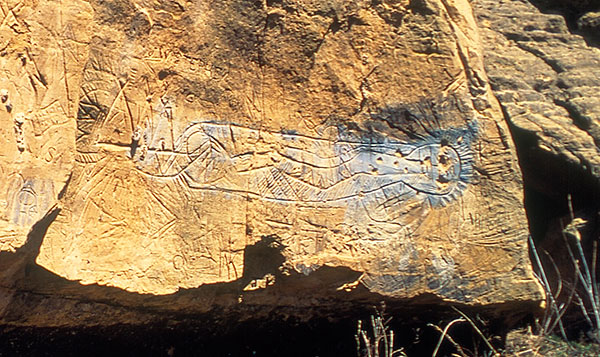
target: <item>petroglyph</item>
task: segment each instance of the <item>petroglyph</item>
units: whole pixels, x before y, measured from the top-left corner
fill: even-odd
[[[329,302],[335,288],[353,289],[355,280],[385,298],[409,299],[433,295],[447,301],[481,306],[511,301],[505,290],[521,301],[535,298],[526,247],[527,226],[522,204],[522,185],[510,134],[486,82],[477,36],[454,36],[453,29],[476,31],[467,5],[448,10],[439,0],[428,1],[437,14],[406,10],[403,30],[367,2],[334,8],[336,17],[317,15],[333,9],[323,1],[285,2],[286,17],[267,15],[283,5],[248,7],[239,2],[192,2],[170,10],[166,1],[143,1],[142,10],[127,5],[115,13],[116,5],[128,1],[25,1],[16,17],[23,34],[4,28],[6,56],[0,56],[5,74],[0,82],[0,130],[7,143],[0,150],[0,173],[7,179],[0,183],[0,250],[14,252],[22,247],[36,222],[35,240],[15,256],[30,265],[33,255],[45,274],[84,294],[108,291],[129,301],[159,302],[168,300],[92,287],[79,289],[76,284],[110,286],[141,294],[171,294],[182,288],[193,289],[172,298],[194,304],[200,312],[231,306],[226,297],[265,286],[267,293],[243,293],[249,304],[287,300],[290,293]],[[28,280],[26,286],[43,293],[65,292],[64,285]],[[15,117],[24,112],[22,151],[17,148]],[[368,297],[362,286],[349,299]],[[454,284],[438,284],[440,274]],[[269,272],[279,280],[272,288]],[[310,296],[314,289],[325,294]]]
[[[46,107],[35,113],[32,117],[32,122],[34,134],[36,136],[40,136],[47,132],[51,127],[62,125],[68,123],[68,118],[65,111],[62,107],[59,101],[55,101]]]
[[[17,176],[10,183],[7,194],[7,215],[12,223],[22,227],[26,227],[35,223],[45,214],[49,208],[54,196],[54,190],[52,181],[39,180],[33,179],[27,179]]]
[[[134,156],[137,168],[156,180],[182,179],[192,189],[221,191],[269,201],[332,205],[344,205],[351,201],[360,201],[363,205],[384,208],[415,198],[430,206],[443,206],[457,197],[467,186],[473,174],[471,146],[476,128],[445,130],[419,142],[402,142],[372,135],[360,137],[339,131],[338,138],[333,140],[290,133],[280,133],[243,127],[238,125],[207,122],[198,122],[190,125],[174,140],[169,140],[172,128],[158,126],[146,129],[140,144],[144,149]]]

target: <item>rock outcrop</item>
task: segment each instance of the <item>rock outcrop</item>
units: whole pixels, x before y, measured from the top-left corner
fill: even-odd
[[[12,9],[3,4],[3,81],[1,125],[7,143],[0,157],[0,171],[7,177],[0,246],[2,261],[0,319],[4,324],[52,326],[58,309],[61,325],[144,323],[163,313],[206,313],[224,309],[252,310],[255,318],[279,305],[298,309],[378,300],[453,303],[475,306],[509,306],[518,314],[543,298],[529,264],[521,177],[511,136],[488,82],[483,63],[483,48],[471,6],[467,0],[303,1],[146,1],[142,0],[64,1],[26,2]],[[574,160],[587,160],[589,169],[596,173],[596,123],[585,118],[595,115],[579,67],[566,65],[550,53],[545,65],[564,74],[559,121],[575,110],[586,130],[572,129],[578,137],[567,144],[548,133],[547,150],[561,150]],[[508,106],[505,99],[516,95],[513,87],[499,98],[512,119],[523,105]],[[520,92],[524,103],[544,97],[538,89]],[[518,73],[513,82],[529,88],[527,73]],[[525,115],[522,126],[537,123]],[[563,126],[547,127],[562,134]]]
[[[597,70],[600,66],[600,50],[588,44],[585,39],[568,28],[565,18],[558,14],[544,13],[528,1],[479,1],[474,2],[474,9],[481,27],[482,38],[485,45],[485,67],[494,92],[501,104],[507,120],[512,126],[519,145],[521,165],[528,190],[533,198],[529,214],[534,216],[540,211],[540,220],[544,221],[555,215],[566,214],[567,196],[572,195],[575,208],[597,210],[600,190],[600,77]],[[533,222],[536,227],[533,232],[540,239],[544,236],[547,223]],[[548,207],[536,208],[541,200]],[[587,4],[579,4],[586,10]]]
[[[0,190],[2,194],[0,198],[0,251],[14,251],[23,245],[32,226],[55,207],[59,193],[64,187],[73,168],[75,145],[73,138],[78,101],[76,88],[80,85],[83,72],[82,64],[88,56],[90,33],[87,28],[92,18],[92,12],[87,3],[74,1],[58,6],[59,2],[50,1],[45,5],[31,6],[24,3],[13,7],[6,3],[2,4],[3,21],[0,27],[0,62],[4,73],[0,80],[0,127],[3,144],[0,148]],[[72,30],[74,26],[78,29],[76,33]]]

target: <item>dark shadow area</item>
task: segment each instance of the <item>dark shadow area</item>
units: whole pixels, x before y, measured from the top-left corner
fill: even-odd
[[[596,26],[595,21],[580,21],[585,14],[600,11],[600,0],[528,0],[542,12],[561,15],[565,18],[567,25],[572,33],[578,34],[582,36],[590,46],[600,47],[600,22]]]
[[[33,226],[28,236],[25,244],[15,253],[0,251],[0,286],[8,286],[13,284],[25,274],[25,267],[32,262],[35,264],[35,258],[39,253],[42,241],[50,224],[54,221],[60,212],[60,209],[52,209],[49,213]]]
[[[569,213],[568,202],[568,196],[572,196],[572,203],[574,211],[585,210],[596,211],[600,209],[600,183],[589,171],[585,170],[579,165],[569,162],[566,158],[562,158],[539,148],[536,135],[515,127],[507,120],[514,140],[524,181],[525,205],[530,227],[530,231],[535,241],[540,242],[544,239],[550,222]],[[508,113],[504,115],[508,119]]]
[[[600,276],[600,266],[593,262],[599,253],[597,243],[600,236],[600,182],[589,170],[590,165],[585,163],[578,165],[565,158],[541,149],[538,145],[536,134],[523,130],[511,125],[508,114],[504,113],[512,133],[524,179],[524,201],[531,233],[535,247],[530,246],[530,257],[537,275],[541,277],[545,275],[557,305],[567,307],[561,319],[566,337],[572,341],[589,341],[590,324],[588,318],[593,315],[584,316],[582,306],[591,306],[586,289],[582,286],[580,278],[576,278],[577,269],[583,269],[582,259],[585,259],[592,272],[596,266],[596,276]],[[585,224],[574,230],[567,229],[574,217],[584,220]],[[537,333],[542,333],[541,326],[546,320],[541,315],[538,321],[541,325],[531,324],[541,328]],[[536,255],[540,258],[543,272],[536,263]],[[575,243],[578,238],[582,249],[578,250]],[[559,334],[559,329],[554,330],[545,332]],[[557,311],[550,307],[547,311]]]
[[[536,245],[545,274],[550,284],[552,293],[558,303],[568,307],[561,320],[568,338],[574,340],[585,340],[589,338],[588,333],[593,333],[590,323],[582,313],[583,309],[589,311],[588,318],[593,316],[591,305],[587,291],[576,276],[576,269],[580,269],[585,273],[585,266],[582,261],[576,242],[576,237],[568,233],[562,233],[564,228],[571,222],[570,213],[564,217],[560,217],[551,222],[548,235],[544,241]],[[576,213],[576,217],[584,219],[587,223],[578,230],[581,235],[580,245],[590,270],[596,265],[596,276],[600,273],[597,264],[593,264],[593,253],[596,248],[593,243],[600,235],[600,217],[595,211],[581,210]],[[579,304],[584,304],[584,308]]]
[[[353,309],[351,317],[299,319],[295,317],[284,319],[269,319],[240,321],[230,314],[219,321],[209,318],[176,322],[167,319],[150,325],[119,325],[71,328],[43,328],[0,326],[0,356],[115,356],[283,356],[356,356],[356,335],[358,319],[363,321],[363,330],[371,333],[370,319],[381,308],[366,305]],[[399,314],[388,307],[384,315],[387,327],[394,331],[396,348],[401,348],[410,356],[430,355],[440,338],[440,329],[444,329],[449,322],[459,317],[458,313],[437,308],[427,309],[419,308],[420,313],[411,317]],[[473,355],[480,355],[489,349],[467,321],[454,324],[448,331],[453,340]],[[503,349],[502,333],[506,329],[503,325],[482,318],[479,314],[465,309],[475,323],[489,339],[496,349]],[[447,356],[457,351],[446,339],[440,346],[438,356]],[[231,329],[224,326],[236,326]]]
[[[117,288],[94,285],[83,285],[76,281],[69,281],[35,264],[35,259],[48,226],[59,215],[56,209],[34,227],[25,245],[15,253],[2,253],[0,260],[2,268],[19,266],[17,284],[13,286],[2,285],[15,293],[4,317],[5,324],[0,326],[0,356],[112,356],[116,355],[143,356],[356,356],[356,333],[358,320],[363,320],[365,328],[370,330],[370,318],[385,305],[385,316],[393,316],[387,326],[395,331],[396,346],[402,346],[409,355],[430,355],[441,334],[431,324],[441,327],[460,316],[450,306],[434,295],[417,296],[409,300],[387,299],[360,286],[349,292],[335,290],[342,282],[354,282],[361,274],[346,268],[321,267],[308,274],[282,272],[280,268],[283,262],[282,247],[276,236],[267,236],[245,249],[245,269],[241,278],[230,283],[210,284],[194,289],[183,289],[175,294],[160,296],[131,293]],[[508,329],[526,316],[527,308],[517,302],[520,308],[514,309],[514,304],[479,307],[458,306],[489,336],[504,336]],[[487,348],[468,323],[454,324],[448,332],[466,350],[483,352]],[[254,291],[243,291],[250,281],[272,273],[278,284]],[[448,355],[455,351],[453,345],[444,341],[438,355]],[[492,340],[498,349],[503,345],[502,337]]]

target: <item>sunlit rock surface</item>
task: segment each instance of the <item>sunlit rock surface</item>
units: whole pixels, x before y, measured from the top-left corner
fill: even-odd
[[[536,303],[542,296],[529,264],[521,177],[512,139],[484,71],[482,47],[471,6],[466,0],[377,1],[226,1],[146,1],[142,0],[84,1],[24,1],[14,8],[3,2],[2,88],[7,92],[0,116],[6,145],[0,148],[0,171],[4,174],[0,247],[4,261],[5,311],[23,309],[23,290],[40,293],[66,310],[75,308],[61,298],[99,302],[107,296],[120,307],[151,306],[154,311],[208,311],[217,306],[267,305],[312,306],[361,298],[419,300],[423,296],[470,305]],[[10,320],[48,325],[43,309]],[[142,322],[148,317],[132,313],[119,315],[126,321]],[[69,318],[67,324],[79,324],[89,312]]]

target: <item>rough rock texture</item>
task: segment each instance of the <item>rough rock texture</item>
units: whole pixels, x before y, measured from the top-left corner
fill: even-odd
[[[0,321],[29,325],[55,324],[48,311],[61,310],[61,325],[152,321],[156,312],[204,313],[215,309],[286,306],[298,309],[368,299],[408,299],[482,306],[507,303],[518,312],[542,297],[532,274],[526,250],[527,225],[523,208],[521,179],[509,131],[488,84],[482,61],[483,53],[471,7],[467,0],[330,1],[161,1],[128,0],[63,2],[24,2],[16,8],[4,4],[4,30],[10,35],[2,59],[11,70],[4,86],[14,108],[2,114],[2,129],[14,132],[0,169],[18,178],[7,182],[5,229],[0,246],[2,292]],[[571,99],[571,105],[592,116],[584,102]],[[591,151],[590,139],[579,144]]]
[[[77,112],[78,101],[76,93],[82,77],[82,63],[87,57],[89,33],[86,28],[91,19],[91,8],[84,2],[73,1],[62,6],[56,1],[50,1],[41,8],[35,8],[25,2],[3,2],[0,6],[4,18],[0,27],[0,63],[2,70],[0,81],[0,134],[4,140],[0,150],[0,193],[0,251],[13,251],[23,245],[30,228],[56,205],[58,194],[63,188],[72,170],[75,150],[72,134],[75,128],[74,118]],[[77,25],[77,35],[66,31]]]
[[[498,98],[514,135],[524,177],[526,205],[534,241],[557,300],[568,303],[568,293],[560,290],[560,286],[575,286],[581,289],[580,283],[573,278],[576,273],[576,264],[569,255],[565,242],[570,239],[580,239],[590,265],[597,254],[597,240],[600,235],[600,85],[600,40],[598,13],[600,3],[593,1],[534,0],[528,1],[477,1],[473,3],[485,47],[485,65],[494,93]],[[573,307],[561,318],[565,326],[578,326],[581,316],[578,307]]]
[[[587,32],[596,31],[600,28],[600,12],[588,12],[579,18],[577,21],[578,28]]]
[[[590,45],[580,36],[571,32],[562,15],[545,13],[527,1],[493,1],[479,0],[474,3],[474,9],[480,25],[485,49],[485,66],[494,91],[519,142],[520,159],[526,184],[534,194],[549,198],[549,206],[566,207],[567,195],[572,194],[577,208],[597,206],[600,189],[600,88],[600,50]],[[534,232],[544,235],[544,227]]]

